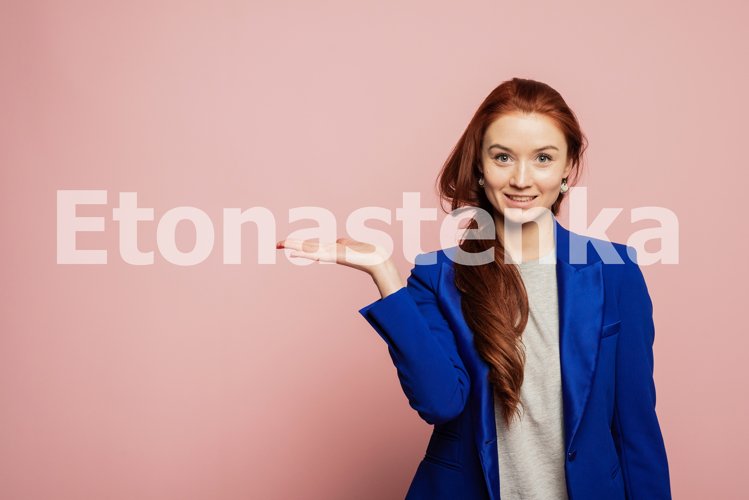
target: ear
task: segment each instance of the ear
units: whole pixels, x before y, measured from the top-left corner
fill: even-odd
[[[572,166],[572,160],[570,157],[567,161],[567,163],[563,172],[563,178],[567,178],[571,172]]]

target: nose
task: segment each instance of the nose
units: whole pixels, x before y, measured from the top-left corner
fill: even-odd
[[[530,169],[524,160],[520,160],[516,165],[510,179],[510,184],[514,187],[518,189],[522,189],[530,186],[532,181]]]

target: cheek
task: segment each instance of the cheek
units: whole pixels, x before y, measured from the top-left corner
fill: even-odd
[[[538,184],[545,194],[556,194],[561,185],[561,178],[557,179],[555,176],[554,178],[544,179],[539,179]]]
[[[484,175],[486,184],[493,188],[503,188],[509,181],[509,175],[503,171],[497,169],[493,169]]]

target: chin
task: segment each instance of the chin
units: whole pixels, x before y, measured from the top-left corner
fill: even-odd
[[[538,206],[532,206],[527,208],[506,207],[502,207],[502,215],[505,220],[520,223],[525,223],[538,219],[548,212],[551,213],[550,207]]]

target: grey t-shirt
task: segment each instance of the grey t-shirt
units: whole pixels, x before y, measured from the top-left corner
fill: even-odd
[[[539,259],[518,264],[519,269],[529,296],[530,314],[523,338],[526,355],[524,380],[521,389],[521,397],[524,407],[521,419],[513,421],[508,429],[505,425],[495,398],[495,415],[500,476],[500,494],[502,499],[523,500],[536,500],[567,499],[565,471],[564,432],[559,345],[559,324],[556,270],[556,255],[555,250]]]

